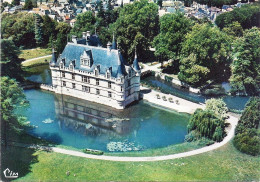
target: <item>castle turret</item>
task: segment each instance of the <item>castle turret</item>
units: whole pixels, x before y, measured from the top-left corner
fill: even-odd
[[[133,67],[136,72],[140,72],[141,69],[140,68],[138,62],[137,54],[135,50],[135,57],[133,63]]]
[[[50,66],[55,66],[57,61],[55,49],[54,51],[54,48],[52,48],[52,57],[50,61]]]
[[[113,35],[113,40],[112,45],[112,49],[117,49],[117,44],[116,43],[114,33]]]

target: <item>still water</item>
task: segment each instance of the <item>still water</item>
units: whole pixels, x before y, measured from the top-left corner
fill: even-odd
[[[155,148],[164,147],[173,144],[182,143],[187,132],[187,124],[190,116],[189,115],[154,107],[143,101],[132,105],[123,110],[116,110],[106,106],[82,100],[72,97],[59,95],[49,92],[38,90],[25,90],[25,94],[30,104],[30,108],[18,111],[24,114],[35,128],[31,129],[29,133],[35,136],[61,144],[78,148],[87,148],[96,149],[104,151],[122,151],[143,150],[151,148]]]
[[[142,80],[143,83],[146,83],[155,87],[159,87],[165,91],[182,98],[187,99],[194,102],[198,102],[205,103],[206,100],[214,97],[204,96],[206,95],[197,94],[190,92],[185,89],[182,89],[170,82],[168,82],[157,77],[151,76],[148,77]],[[237,96],[232,96],[226,95],[228,96],[222,96],[223,100],[227,105],[228,108],[238,110],[243,110],[246,104],[246,103],[249,99],[249,97]],[[225,90],[230,90],[230,87],[228,83],[223,83],[222,85]],[[215,97],[218,98],[220,97]]]
[[[151,76],[142,80],[143,83],[147,83],[156,87],[159,87],[168,92],[172,94],[191,101],[196,102],[200,102],[205,103],[206,99],[209,99],[213,97],[211,97],[199,94],[191,93],[184,89],[181,89],[177,86],[170,82],[168,82],[157,77]],[[32,68],[31,67],[32,74],[26,78],[32,81],[40,83],[51,84],[52,82],[51,77],[51,73],[48,65],[42,65],[44,66],[39,66]],[[222,96],[222,97],[228,108],[238,110],[243,110],[247,101],[249,100],[249,97],[233,96]],[[230,91],[230,87],[228,83],[223,83],[222,86],[226,91]]]

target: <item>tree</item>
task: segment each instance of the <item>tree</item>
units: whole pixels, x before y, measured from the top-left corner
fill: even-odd
[[[22,46],[26,48],[30,48],[35,47],[36,42],[35,41],[35,36],[34,27],[35,27],[33,14],[29,13],[20,12],[16,14],[12,14],[6,13],[2,15],[1,30],[1,34],[3,39],[12,39],[15,45],[18,47]]]
[[[185,35],[190,31],[192,27],[192,23],[190,19],[186,18],[183,13],[178,12],[178,13],[171,14],[167,14],[160,18],[160,32],[155,38],[153,42],[153,44],[155,48],[156,49],[155,54],[158,58],[162,56],[164,62],[165,61],[169,59],[179,59],[179,57],[181,50],[181,45],[185,39]]]
[[[240,8],[236,8],[232,11],[230,12],[226,12],[217,16],[216,21],[215,20],[216,25],[222,29],[222,28],[226,27],[236,21],[240,23],[243,28],[244,29],[248,29],[254,26],[259,26],[260,11],[260,7],[259,3],[255,3],[255,4],[244,5]]]
[[[260,108],[260,98],[258,97],[253,97],[248,101],[236,128],[235,133],[235,137],[233,142],[235,147],[240,151],[251,155],[259,155],[260,153],[260,128],[259,130],[260,114],[259,112]]]
[[[16,107],[25,103],[25,97],[22,90],[18,85],[16,81],[7,77],[3,76],[5,77],[0,77],[1,93],[0,97],[1,103],[1,124],[3,124],[1,128],[1,134],[4,139],[6,145],[7,141],[7,133],[10,130],[17,132],[20,132],[25,124],[25,118],[23,117],[19,117],[13,113]]]
[[[232,74],[230,80],[230,81],[232,88],[232,92],[239,92],[246,93],[249,95],[257,95],[259,94],[260,84],[260,46],[259,48],[260,42],[260,32],[257,28],[253,28],[249,30],[245,30],[244,37],[239,38],[234,44],[233,54],[234,60],[232,63],[231,68]]]
[[[152,41],[158,32],[158,23],[159,19],[158,12],[158,7],[155,3],[150,3],[146,0],[142,0],[140,1],[136,1],[132,4],[129,4],[125,6],[120,10],[119,17],[115,23],[115,32],[117,39],[118,46],[122,53],[123,57],[127,59],[130,64],[133,60],[136,49],[137,50],[137,54],[140,59],[144,59],[146,55],[147,51],[152,42]]]
[[[32,0],[26,0],[23,8],[25,10],[29,10],[33,9],[34,5],[33,7],[33,3]]]
[[[12,3],[12,5],[16,6],[20,5],[20,0],[13,0]]]
[[[224,120],[228,118],[227,114],[228,110],[228,109],[225,103],[222,99],[217,99],[211,98],[213,99],[208,99],[206,102],[206,108],[204,109],[211,111],[215,113],[215,115]]]
[[[71,29],[71,34],[80,37],[82,36],[82,32],[91,31],[93,33],[95,31],[95,27],[96,19],[92,13],[91,11],[87,11],[87,12],[77,15],[75,24],[72,30]]]
[[[226,33],[230,36],[235,39],[236,37],[240,37],[243,36],[243,29],[239,22],[235,21],[236,22],[231,22],[233,23],[226,26],[228,27],[225,27],[221,30]]]
[[[58,32],[56,32],[56,29],[55,31],[57,24],[57,22],[52,19],[47,15],[46,15],[42,17],[43,21],[42,31],[43,33],[43,45],[47,45],[49,42],[49,45],[52,45],[53,41],[56,36]]]
[[[8,76],[12,78],[17,78],[15,79],[22,80],[23,78],[23,72],[21,66],[21,61],[22,63],[23,59],[18,58],[20,51],[14,44],[12,40],[6,39],[2,39],[1,42],[1,60],[0,62],[2,67],[1,71],[2,71],[1,75],[4,76]]]
[[[37,46],[41,46],[43,43],[43,38],[42,23],[42,19],[40,15],[38,14],[34,14],[35,18],[35,38]]]
[[[157,3],[160,8],[162,8],[162,0],[157,0]]]
[[[194,113],[190,119],[187,128],[188,126],[188,129],[189,133],[193,131],[197,132],[199,135],[199,137],[205,137],[212,140],[217,141],[222,141],[226,134],[225,131],[225,123],[223,119],[221,119],[215,115],[212,111],[207,110],[203,111],[202,109],[197,109]]]
[[[230,40],[228,36],[217,28],[211,26],[207,24],[200,25],[196,24],[192,29],[186,36],[182,46],[180,66],[180,71],[178,75],[179,79],[193,86],[198,87],[203,85],[209,80],[215,80],[222,79],[230,75],[226,75],[228,68],[229,70],[231,48],[230,45]]]
[[[68,35],[71,29],[69,25],[66,23],[62,22],[57,25],[56,30],[58,32],[56,41],[55,45],[57,52],[58,56],[62,52],[65,47],[67,43]]]

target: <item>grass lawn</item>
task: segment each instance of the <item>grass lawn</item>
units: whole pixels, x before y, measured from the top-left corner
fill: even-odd
[[[180,180],[184,181],[191,180],[226,181],[244,181],[259,180],[260,176],[260,168],[259,170],[260,158],[250,156],[241,153],[236,150],[231,143],[229,143],[217,150],[213,151],[207,153],[185,158],[156,162],[114,162],[82,158],[56,153],[50,153],[42,151],[37,151],[32,154],[33,162],[32,160],[29,168],[25,168],[28,173],[24,176],[17,179],[23,181],[49,181],[53,180],[60,181],[72,180],[77,181],[83,180],[84,181],[149,181],[169,181]],[[19,149],[20,153],[24,151],[29,149]],[[70,175],[66,176],[66,171],[70,171]]]
[[[26,59],[25,60],[33,58],[35,58],[43,56],[49,55],[53,52],[52,51],[51,49],[38,48],[34,49],[22,50],[20,56],[18,57],[22,58]]]

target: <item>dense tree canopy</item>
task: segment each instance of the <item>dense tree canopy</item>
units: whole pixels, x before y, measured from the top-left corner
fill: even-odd
[[[1,93],[0,97],[1,105],[1,132],[1,136],[4,140],[6,144],[6,138],[7,132],[12,132],[14,131],[20,133],[24,125],[26,125],[25,121],[26,121],[24,117],[18,117],[18,116],[14,114],[14,109],[18,106],[23,105],[26,103],[25,96],[24,96],[22,88],[18,85],[16,81],[7,77],[3,76],[4,77],[0,77]]]
[[[71,32],[72,35],[76,35],[78,37],[82,37],[82,32],[92,31],[90,32],[93,33],[95,32],[95,27],[96,19],[92,12],[91,11],[87,11],[87,12],[79,14],[76,18],[76,21],[74,26]]]
[[[236,128],[234,142],[235,147],[242,152],[252,155],[259,155],[260,153],[260,131],[259,127],[260,117],[260,98],[258,97],[252,97],[248,102],[246,105],[245,110],[244,110]]]
[[[230,59],[230,41],[228,36],[217,28],[211,26],[207,24],[200,25],[196,24],[192,29],[192,31],[187,34],[185,42],[183,43],[182,52],[182,57],[180,63],[180,71],[178,75],[179,79],[191,85],[196,87],[201,86],[206,83],[206,81],[210,80],[223,78],[225,76],[225,72],[229,69]]]
[[[2,15],[1,30],[1,32],[2,38],[7,39],[11,38],[17,47],[23,46],[27,48],[35,47],[36,43],[34,37],[35,39],[34,26],[34,16],[33,14],[21,12],[21,13],[14,14],[10,14],[6,13]]]
[[[188,129],[189,133],[192,131],[194,131],[198,133],[200,137],[205,137],[212,140],[217,141],[222,141],[226,134],[225,133],[225,123],[223,119],[221,119],[215,115],[212,111],[207,110],[203,111],[202,109],[197,109],[192,116],[189,121],[188,125]]]
[[[129,62],[133,61],[135,48],[140,59],[145,57],[145,53],[149,48],[155,36],[157,35],[158,31],[159,16],[158,15],[158,6],[154,3],[150,3],[146,0],[142,0],[140,1],[136,1],[132,4],[125,5],[121,11],[120,10],[119,17],[115,24],[115,32],[117,39],[119,49],[121,50],[123,55]]]
[[[234,92],[240,92],[244,93],[245,92],[249,95],[259,95],[260,83],[260,32],[257,28],[253,28],[249,30],[245,30],[244,37],[239,38],[234,44],[234,48],[233,53],[234,60],[231,66],[232,75],[230,79],[231,84],[233,93]]]
[[[58,32],[56,41],[55,46],[57,53],[58,54],[62,53],[62,52],[65,47],[67,43],[68,37],[69,31],[70,33],[71,28],[67,23],[61,22],[56,26],[56,32]]]
[[[260,14],[260,4],[258,3],[254,3],[256,4],[244,5],[240,8],[235,8],[233,11],[224,13],[217,16],[216,21],[215,20],[216,25],[222,29],[222,28],[227,27],[231,24],[236,21],[240,23],[243,28],[246,29],[250,28],[254,26],[260,26],[259,24]]]
[[[158,57],[162,57],[164,59],[163,61],[170,59],[178,59],[181,51],[181,45],[185,39],[185,35],[191,30],[192,26],[192,21],[184,16],[184,14],[180,13],[176,13],[172,14],[167,14],[160,18],[160,31],[159,35],[156,36],[153,43],[156,50],[154,54]]]
[[[8,76],[12,78],[15,78],[19,80],[22,80],[23,77],[22,76],[23,72],[21,66],[21,61],[22,63],[23,59],[18,58],[20,51],[14,44],[12,40],[8,39],[2,39],[1,42],[1,61],[0,59],[1,67],[1,75],[4,76]]]

